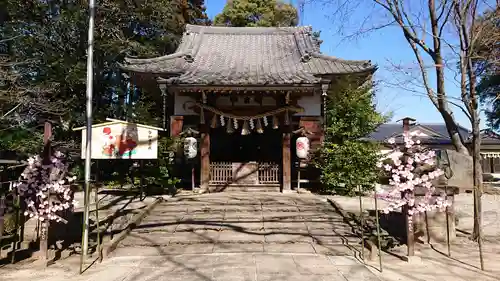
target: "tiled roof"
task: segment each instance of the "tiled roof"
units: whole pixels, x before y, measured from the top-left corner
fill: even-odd
[[[364,73],[374,72],[377,68],[368,61],[355,61],[345,60],[321,54],[319,50],[319,45],[313,37],[311,27],[212,27],[187,25],[182,41],[176,52],[165,56],[149,59],[139,59],[127,58],[122,68],[131,72],[150,73],[168,77],[169,83],[208,85],[270,85],[313,84],[320,83],[320,75],[329,74]]]
[[[419,131],[426,134],[428,136],[420,139],[423,144],[451,144],[451,140],[446,127],[445,124],[422,124],[418,123],[410,126],[410,131],[414,130]],[[369,135],[366,139],[373,141],[386,142],[389,138],[393,137],[398,142],[402,142],[402,137],[403,129],[402,124],[381,124],[376,131]],[[459,132],[464,140],[464,141],[468,141],[470,137],[470,132],[465,128],[458,126]],[[493,144],[500,144],[500,139],[496,139]]]
[[[483,130],[481,133],[481,144],[487,145],[489,144],[500,145],[500,136],[497,134],[489,130]]]

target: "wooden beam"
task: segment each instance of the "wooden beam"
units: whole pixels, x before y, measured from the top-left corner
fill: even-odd
[[[244,92],[249,95],[256,94],[260,92],[266,92],[270,94],[283,92],[284,93],[290,91],[293,93],[305,93],[313,91],[316,89],[320,89],[320,84],[294,84],[292,85],[279,85],[275,86],[271,85],[169,85],[169,88],[176,90],[187,92],[197,92],[201,93],[202,91],[217,92],[225,93],[240,92]]]

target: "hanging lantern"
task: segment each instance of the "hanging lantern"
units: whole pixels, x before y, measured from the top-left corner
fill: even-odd
[[[234,133],[233,125],[230,120],[227,122],[226,131],[229,135],[230,134]]]
[[[214,114],[214,115],[211,121],[211,128],[216,128],[217,126],[217,115]]]
[[[248,122],[246,119],[243,124],[242,131],[241,130],[241,135],[246,135],[250,134],[250,132]]]
[[[237,119],[233,119],[234,129],[238,129],[238,120]]]
[[[195,158],[197,154],[197,140],[193,137],[186,137],[184,140],[184,154],[186,158],[191,159]]]
[[[225,126],[225,120],[224,115],[223,117],[221,114],[220,119],[221,126]]]
[[[203,108],[200,108],[200,124],[205,124],[205,121],[204,112]]]
[[[286,109],[284,119],[284,123],[285,125],[289,125],[290,123],[290,119],[288,118],[290,118],[288,113],[288,109],[287,111]]]
[[[279,121],[277,117],[275,116],[273,116],[273,129],[278,129],[279,127]]]
[[[264,126],[266,126],[267,128],[268,124],[267,116],[264,116],[263,118]]]
[[[296,141],[296,154],[299,159],[307,159],[309,152],[310,145],[309,144],[309,139],[306,137],[298,137]]]
[[[262,126],[260,119],[257,119],[256,124],[256,131],[257,133],[262,134],[264,132]]]

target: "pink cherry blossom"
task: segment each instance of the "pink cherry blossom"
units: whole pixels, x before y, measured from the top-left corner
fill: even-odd
[[[55,151],[48,165],[43,164],[43,160],[40,156],[30,157],[27,162],[28,164],[17,182],[13,185],[26,205],[25,215],[43,222],[50,221],[56,221],[60,222],[65,220],[59,216],[60,212],[66,210],[71,210],[75,205],[73,199],[73,193],[68,183],[72,182],[76,177],[67,177],[68,167],[64,160],[65,155],[59,151]]]
[[[409,219],[411,222],[413,216],[423,212],[435,210],[444,210],[451,204],[445,198],[444,193],[440,196],[433,196],[436,190],[432,181],[442,176],[444,172],[434,166],[436,162],[436,152],[422,146],[420,141],[413,138],[419,134],[404,134],[404,144],[399,146],[392,142],[393,150],[390,154],[390,158],[391,164],[380,165],[381,171],[389,177],[390,190],[387,191],[383,199],[389,202],[388,207],[384,209],[384,213],[390,213],[404,206],[408,206],[409,210]],[[423,188],[426,194],[421,198],[417,204],[413,195],[414,188]],[[424,172],[415,173],[417,167],[425,167]]]

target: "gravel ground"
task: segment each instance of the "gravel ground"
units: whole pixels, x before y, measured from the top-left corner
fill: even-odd
[[[498,240],[500,243],[500,195],[487,194],[483,194],[482,198],[483,216],[483,232],[485,240],[493,242]],[[463,232],[470,233],[473,228],[473,197],[472,193],[462,193],[455,196],[455,203],[454,207],[458,222],[457,229]],[[337,202],[348,212],[359,213],[359,197],[333,196],[329,197]],[[375,200],[371,197],[362,197],[363,209],[375,209]],[[387,202],[382,200],[378,200],[378,208],[381,209],[387,206]]]
[[[498,265],[500,258],[500,195],[484,194],[482,198],[483,216],[483,232],[484,236],[483,253],[484,264],[487,272],[482,272],[478,269],[480,265],[479,251],[477,242],[471,241],[466,233],[472,232],[473,226],[473,195],[469,193],[461,193],[455,197],[454,209],[459,221],[456,228],[463,233],[458,233],[451,246],[451,258],[446,257],[447,249],[446,244],[434,244],[433,248],[417,244],[416,248],[423,262],[412,265],[402,262],[389,255],[384,255],[384,272],[391,272],[394,278],[384,278],[384,280],[483,280],[499,280],[500,273]],[[342,206],[347,212],[359,213],[359,197],[329,196]],[[374,209],[374,199],[370,197],[362,197],[364,209]],[[407,247],[396,247],[390,251],[400,255],[405,255]],[[446,279],[443,271],[450,271],[446,274],[453,274],[455,279]],[[387,203],[382,200],[378,200],[380,209],[384,207]],[[431,276],[424,268],[433,268]]]
[[[483,194],[482,198],[483,218],[483,232],[485,240],[490,241],[500,241],[500,195]],[[473,195],[470,193],[463,193],[455,196],[455,211],[459,221],[457,228],[460,230],[471,233],[473,227],[473,212],[474,208],[473,201]]]

